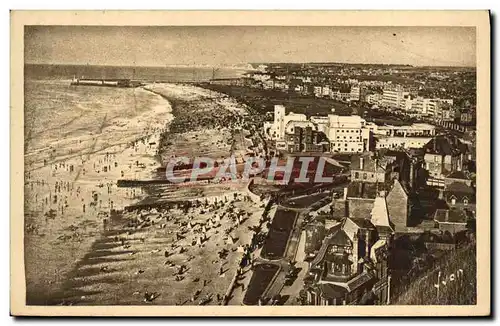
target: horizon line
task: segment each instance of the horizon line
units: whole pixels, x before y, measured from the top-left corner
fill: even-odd
[[[180,63],[174,64],[174,63],[162,65],[153,65],[143,64],[139,65],[123,64],[113,64],[91,63],[53,63],[45,62],[41,63],[33,62],[24,62],[24,65],[48,65],[71,66],[91,66],[114,67],[137,67],[160,68],[165,68],[175,66],[191,67],[222,68],[231,68],[231,66],[245,70],[243,67],[235,67],[242,65],[254,65],[258,64],[260,65],[283,64],[323,64],[360,65],[371,65],[400,66],[406,66],[418,68],[425,67],[446,67],[469,68],[477,68],[477,65],[419,65],[399,63],[354,63],[348,62],[311,61],[307,62],[250,62],[244,63],[222,64],[186,64]]]

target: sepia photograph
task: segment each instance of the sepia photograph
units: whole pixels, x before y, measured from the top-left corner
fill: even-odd
[[[223,12],[15,12],[11,12],[11,164],[11,313],[17,315],[281,315],[336,316],[415,315],[488,315],[490,311],[490,106],[489,15],[487,11],[382,12],[238,12],[240,19],[231,19]]]

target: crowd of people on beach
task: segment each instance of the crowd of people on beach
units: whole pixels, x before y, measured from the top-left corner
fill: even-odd
[[[219,104],[217,99],[204,98],[199,101],[176,101],[176,116],[168,128],[154,125],[144,128],[144,136],[127,144],[115,145],[113,151],[99,151],[56,162],[54,157],[49,160],[45,159],[43,172],[27,172],[25,180],[27,189],[31,192],[35,210],[41,211],[46,221],[65,216],[71,208],[73,214],[88,217],[101,217],[104,225],[113,211],[123,213],[117,202],[118,198],[132,201],[143,195],[144,191],[143,187],[117,188],[116,181],[121,178],[137,179],[135,171],[146,171],[146,165],[140,158],[141,154],[159,155],[166,150],[172,133],[183,133],[195,130],[228,130],[230,134],[226,140],[230,143],[230,153],[236,150],[235,142],[249,135],[252,140],[253,152],[259,154],[262,148],[257,146],[260,140],[246,117]],[[133,230],[142,230],[153,226],[162,229],[172,228],[175,236],[169,248],[155,249],[165,256],[165,266],[175,269],[171,279],[175,282],[191,281],[200,285],[188,301],[180,304],[197,302],[201,305],[208,304],[214,300],[219,304],[228,304],[235,289],[245,290],[245,271],[251,268],[255,262],[255,251],[261,247],[266,236],[265,225],[268,220],[267,216],[261,217],[257,225],[247,225],[246,221],[251,217],[252,212],[241,208],[237,209],[235,203],[242,201],[250,201],[249,196],[239,193],[210,198],[210,204],[206,198],[194,202],[186,212],[173,218],[167,209],[163,210],[154,208],[134,211],[126,215],[130,222],[124,227]],[[218,271],[219,278],[227,277],[228,288],[212,293],[213,289],[209,285],[213,280],[208,279],[198,280],[189,277],[190,272],[208,266],[194,266],[196,251],[209,247],[222,238],[216,258],[211,263]],[[160,295],[159,291],[151,292],[145,291],[142,300],[147,303],[155,302]],[[130,239],[125,236],[118,239],[123,249],[133,249]],[[128,148],[137,158],[126,162],[120,152]],[[181,263],[173,263],[173,256],[181,254],[187,258]],[[236,233],[247,232],[244,241],[238,238]],[[100,273],[109,273],[108,266],[101,266]],[[145,267],[136,273],[143,274]],[[235,138],[235,130],[241,133]],[[204,216],[204,221],[200,222],[200,216]],[[227,273],[235,276],[231,280]]]

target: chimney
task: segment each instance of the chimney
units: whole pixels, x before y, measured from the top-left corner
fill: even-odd
[[[353,243],[352,254],[354,265],[355,273],[359,272],[358,255],[359,251],[358,247],[359,243],[357,232],[354,235],[352,243]]]
[[[369,257],[370,255],[369,248],[370,250],[370,232],[368,229],[366,232],[365,246],[366,244],[365,251],[365,257]]]
[[[414,163],[412,159],[410,162],[410,177],[409,175],[410,187],[413,188],[414,186]]]
[[[364,159],[361,155],[360,160],[360,170],[363,170],[364,168]]]

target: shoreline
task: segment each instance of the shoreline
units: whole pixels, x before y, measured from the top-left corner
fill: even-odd
[[[130,191],[116,188],[116,181],[120,176],[120,168],[124,174],[137,176],[151,173],[131,165],[135,157],[148,166],[155,162],[153,154],[156,150],[147,145],[145,140],[158,138],[161,130],[154,122],[153,117],[169,111],[169,104],[156,101],[156,106],[126,121],[135,129],[124,129],[113,123],[104,126],[102,132],[91,136],[94,143],[98,145],[94,150],[83,149],[80,153],[69,155],[64,154],[64,147],[54,147],[63,152],[45,165],[35,158],[34,165],[26,165],[25,186],[26,200],[24,217],[25,221],[25,247],[27,282],[27,303],[47,302],[53,294],[55,298],[67,275],[74,267],[89,251],[102,234],[104,221],[109,220],[109,211],[115,208],[123,207],[140,201],[145,196],[139,191]],[[118,139],[122,139],[121,134],[125,134],[126,140],[107,145],[108,139],[114,140],[113,135],[118,135]],[[40,260],[43,256],[48,263],[40,266]],[[95,195],[101,200],[94,202],[91,198]],[[24,155],[43,155],[43,151],[39,153]],[[164,125],[168,124],[168,117],[165,117]],[[114,122],[124,120],[118,117]]]
[[[188,265],[191,270],[182,276],[194,282],[201,276],[209,278],[203,282],[206,295],[212,295],[220,289],[226,290],[240,258],[239,247],[250,242],[247,226],[255,224],[260,219],[261,205],[250,200],[244,185],[206,184],[196,184],[191,187],[140,187],[132,189],[116,188],[116,182],[120,177],[119,168],[110,163],[114,160],[128,162],[131,171],[126,173],[136,179],[141,176],[152,175],[170,151],[183,147],[199,156],[198,151],[217,157],[234,150],[243,156],[247,146],[245,138],[232,137],[233,127],[224,125],[224,121],[233,120],[239,109],[226,102],[227,97],[212,93],[198,87],[175,84],[164,85],[174,96],[146,89],[169,103],[171,119],[155,132],[137,136],[132,144],[118,146],[110,161],[102,152],[90,153],[89,159],[83,163],[87,169],[81,176],[97,182],[102,174],[92,175],[90,166],[94,163],[96,168],[109,162],[108,180],[115,185],[110,187],[115,203],[110,206],[103,205],[91,212],[84,212],[85,217],[71,220],[64,213],[65,226],[58,222],[57,230],[66,230],[56,244],[34,234],[28,235],[27,243],[32,257],[54,256],[57,252],[56,281],[44,285],[37,283],[27,288],[28,304],[45,304],[137,304],[143,301],[134,293],[169,288],[176,289],[172,295],[158,298],[155,304],[182,304],[189,300],[196,284],[186,285],[184,281],[176,281],[165,264],[171,260],[175,266]],[[170,207],[141,208],[140,204],[146,202],[173,202],[180,198],[191,202],[178,203]],[[202,226],[205,234],[200,240],[199,229],[185,229],[187,222]],[[101,210],[120,209],[118,216],[100,214]],[[227,259],[219,259],[217,252],[224,248],[228,249]],[[204,269],[208,260],[217,265],[209,271]],[[206,215],[203,207],[211,207],[214,213]],[[231,214],[232,209],[236,206],[239,218]],[[48,169],[43,167],[31,173],[38,174]],[[166,248],[165,256],[153,254]],[[138,207],[129,211],[124,210],[127,205]],[[224,273],[220,275],[212,274],[220,268]],[[40,255],[40,250],[49,246],[44,255]],[[49,276],[37,275],[38,279],[42,280]],[[54,239],[62,232],[55,231]],[[89,189],[97,189],[88,182]],[[105,202],[107,194],[100,194]],[[112,147],[108,147],[102,151],[111,151]],[[211,304],[218,304],[214,297]],[[115,275],[112,282],[109,273]],[[56,215],[54,222],[61,218]],[[90,196],[90,190],[84,197]]]

